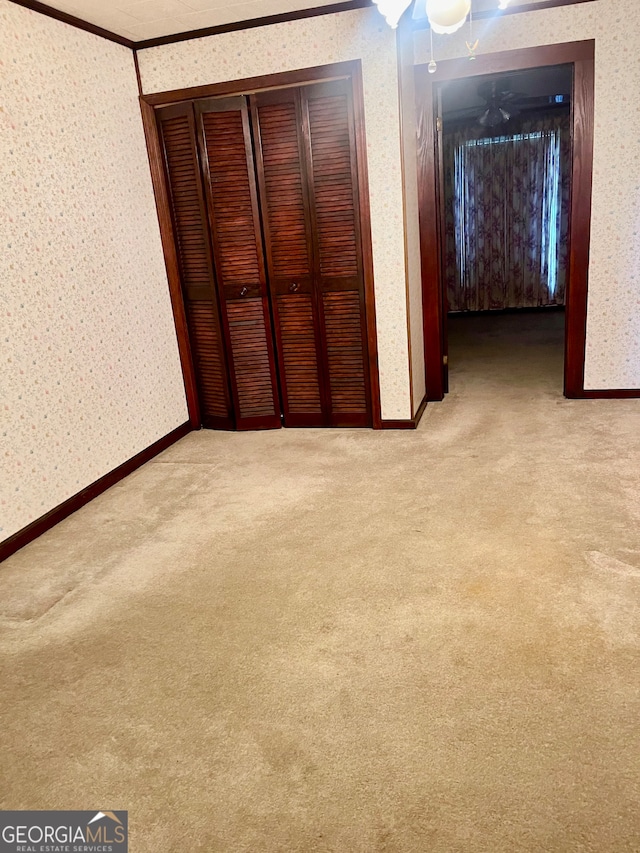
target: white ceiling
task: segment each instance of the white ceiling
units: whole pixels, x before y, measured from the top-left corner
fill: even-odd
[[[257,18],[332,4],[339,0],[230,0],[148,0],[45,0],[45,4],[134,41],[138,41]],[[473,8],[480,12],[497,9],[498,0],[473,0]],[[511,9],[523,4],[542,3],[546,0],[511,0]]]
[[[46,5],[68,13],[83,20],[135,41],[139,41],[209,27],[335,3],[338,0],[241,0],[237,2],[226,0],[47,0]]]

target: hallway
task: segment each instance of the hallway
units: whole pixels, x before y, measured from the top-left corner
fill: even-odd
[[[470,394],[477,396],[494,393],[511,393],[528,388],[531,393],[556,394],[562,391],[563,383],[564,311],[550,310],[544,312],[490,313],[469,315],[461,314],[450,315],[448,319],[450,389],[456,394]]]

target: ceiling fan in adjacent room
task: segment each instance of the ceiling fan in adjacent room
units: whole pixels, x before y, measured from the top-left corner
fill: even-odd
[[[493,128],[506,123],[513,117],[519,115],[521,102],[527,96],[504,87],[504,83],[499,89],[497,80],[482,82],[477,89],[478,96],[485,101],[485,106],[478,109],[471,110],[471,115],[477,118],[478,124],[486,128]]]
[[[481,126],[490,128],[498,126],[507,122],[513,117],[518,115],[520,111],[517,106],[518,99],[525,96],[507,89],[498,89],[496,80],[489,82],[483,83],[478,86],[478,94],[486,103],[486,108],[480,115],[477,120]]]
[[[482,128],[491,129],[504,125],[524,111],[569,104],[569,95],[529,94],[512,90],[510,78],[484,80],[476,88],[477,97],[485,103],[466,107],[451,105],[445,111],[445,120],[450,121],[466,121],[476,123]]]

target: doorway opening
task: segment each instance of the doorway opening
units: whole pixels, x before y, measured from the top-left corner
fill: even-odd
[[[507,373],[519,348],[532,378],[546,378],[557,390],[564,372],[563,392],[569,397],[583,397],[591,186],[593,119],[593,42],[581,42],[484,56],[471,63],[464,59],[442,62],[433,76],[421,65],[416,69],[419,125],[420,213],[427,399],[440,400],[448,390],[449,366],[469,368],[471,358],[483,357],[486,369],[497,370],[501,356]]]
[[[571,182],[571,97],[573,69],[570,64],[447,81],[439,85],[437,95],[438,111],[442,118],[442,167],[439,176],[441,198],[443,295],[446,316],[447,384],[473,383],[481,379],[539,386],[551,391],[562,387],[565,297],[568,268],[568,231]]]

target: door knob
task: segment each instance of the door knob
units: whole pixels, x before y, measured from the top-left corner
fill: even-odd
[[[240,291],[240,296],[242,297],[246,296],[249,292],[249,288],[247,286],[243,286]]]
[[[294,293],[298,291],[300,287],[299,283],[294,282],[290,285],[289,289],[291,293]]]

